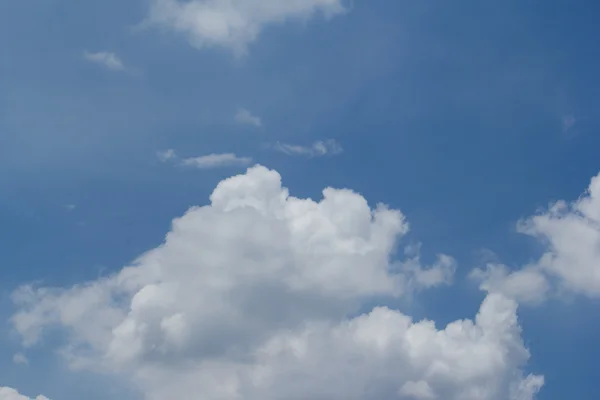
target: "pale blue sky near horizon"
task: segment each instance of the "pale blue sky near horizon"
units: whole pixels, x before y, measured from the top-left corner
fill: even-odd
[[[8,295],[20,284],[40,280],[52,286],[67,286],[116,271],[143,252],[161,243],[172,219],[183,214],[189,206],[206,204],[211,191],[220,180],[244,170],[241,166],[204,170],[180,169],[158,161],[155,152],[174,148],[182,158],[212,153],[234,153],[279,171],[293,196],[318,198],[326,186],[350,188],[360,193],[373,205],[381,201],[405,213],[412,227],[408,240],[422,242],[423,258],[430,261],[437,252],[455,256],[459,266],[454,286],[429,291],[409,307],[413,316],[433,318],[440,323],[474,315],[484,295],[465,277],[489,249],[508,266],[520,266],[540,254],[539,244],[515,231],[515,223],[558,199],[576,200],[600,169],[600,122],[597,116],[600,100],[599,4],[589,1],[441,1],[409,2],[384,0],[354,1],[348,13],[328,20],[320,17],[268,26],[244,55],[238,58],[225,48],[195,49],[180,35],[153,30],[134,30],[146,13],[147,1],[3,0],[0,4],[0,318],[7,321],[14,310]],[[527,370],[546,375],[539,400],[595,399],[600,391],[595,365],[600,357],[598,302],[577,297],[569,304],[554,302],[520,309],[524,338],[532,354]],[[79,400],[92,386],[98,398],[132,399],[125,387],[114,388],[95,375],[68,373],[53,353],[40,348],[30,353],[30,366],[13,365],[12,356],[20,347],[7,322],[0,330],[0,383],[32,395],[43,393],[55,400]],[[341,154],[322,157],[293,157],[274,151],[268,146],[278,142],[307,146],[324,139],[334,139],[345,149]],[[128,69],[113,72],[84,59],[85,52],[114,51]],[[263,127],[235,124],[235,113],[242,108],[261,118]]]

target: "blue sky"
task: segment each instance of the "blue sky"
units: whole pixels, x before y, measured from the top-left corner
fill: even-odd
[[[302,19],[291,13],[281,22],[261,21],[258,37],[247,41],[244,54],[217,38],[202,47],[171,26],[139,26],[148,16],[153,0],[86,2],[70,0],[3,0],[0,7],[0,315],[6,322],[0,332],[0,384],[32,396],[42,393],[54,400],[86,398],[136,399],[151,392],[137,389],[138,381],[91,371],[70,371],[57,353],[60,327],[32,349],[22,349],[20,337],[9,320],[17,309],[9,297],[18,286],[36,281],[45,287],[68,287],[114,273],[146,251],[161,245],[173,221],[192,205],[204,205],[220,180],[245,171],[244,163],[202,169],[182,166],[183,160],[206,155],[232,153],[278,171],[293,196],[318,200],[324,187],[349,188],[361,194],[373,207],[380,201],[402,211],[412,228],[402,244],[421,242],[421,261],[429,266],[439,252],[452,256],[458,265],[452,285],[419,292],[413,299],[388,301],[416,319],[434,318],[439,328],[456,319],[472,318],[486,294],[467,275],[493,258],[516,270],[536,261],[547,249],[546,244],[517,232],[516,224],[558,200],[576,201],[599,171],[600,122],[595,114],[600,104],[597,4],[589,1],[407,2],[359,0],[327,19],[317,7],[314,15]],[[524,370],[545,376],[545,384],[536,398],[546,400],[566,398],[594,399],[600,385],[593,372],[599,352],[598,296],[571,290],[566,295],[518,308],[523,340],[532,355]],[[314,153],[310,146],[319,142],[340,144],[343,152]],[[161,163],[156,153],[174,149],[175,158]],[[12,355],[24,352],[29,365],[15,365]],[[116,56],[121,63],[110,68],[101,52]],[[260,120],[235,121],[241,109]],[[282,153],[283,144],[294,150]]]

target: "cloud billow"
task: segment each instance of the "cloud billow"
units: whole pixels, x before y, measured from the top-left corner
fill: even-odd
[[[21,394],[16,390],[12,388],[6,387],[0,387],[0,400],[50,400],[44,396],[38,396],[33,399]]]
[[[445,399],[532,400],[544,382],[542,376],[524,374],[523,368],[530,356],[521,339],[516,313],[518,303],[500,294],[488,294],[474,320],[458,320],[439,330],[432,321],[416,321],[396,310],[379,306],[363,314],[357,313],[370,298],[397,298],[410,291],[449,283],[456,264],[450,257],[442,254],[432,266],[421,266],[417,257],[400,261],[394,256],[400,239],[408,232],[408,224],[402,213],[380,204],[372,209],[362,196],[350,190],[326,188],[320,201],[292,197],[282,183],[278,172],[256,165],[243,174],[220,181],[210,197],[210,204],[192,208],[174,222],[162,245],[149,251],[112,276],[66,288],[38,288],[24,285],[12,295],[18,310],[11,320],[26,347],[36,345],[50,327],[64,331],[67,342],[60,352],[73,367],[115,374],[136,384],[147,400],[177,399],[328,399]]]
[[[580,198],[573,202],[557,201],[546,210],[519,222],[516,227],[519,232],[538,239],[545,247],[545,251],[539,259],[513,271],[501,264],[495,263],[488,264],[485,269],[477,269],[472,272],[471,277],[481,282],[481,289],[491,292],[502,293],[521,302],[534,304],[542,302],[551,296],[566,292],[578,294],[595,299],[600,298],[600,174],[592,179],[587,190]]]

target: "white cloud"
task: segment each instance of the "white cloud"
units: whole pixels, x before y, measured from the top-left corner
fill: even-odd
[[[316,141],[311,146],[291,145],[293,144],[278,143],[273,146],[275,150],[288,155],[298,155],[312,157],[319,157],[327,155],[333,155],[340,154],[343,150],[340,144],[336,141],[332,139],[322,141]]]
[[[124,71],[125,67],[123,63],[120,59],[115,53],[109,52],[104,52],[104,51],[92,53],[85,51],[83,55],[86,60],[103,66],[110,70],[117,71]]]
[[[472,275],[482,280],[482,289],[494,292],[500,292],[524,302],[538,302],[543,300],[551,289],[579,293],[592,298],[600,298],[600,213],[600,175],[593,178],[586,193],[570,204],[564,201],[559,201],[551,205],[548,210],[519,222],[518,229],[521,233],[534,237],[547,246],[539,260],[511,273],[502,265],[490,265],[486,271],[476,270]]]
[[[235,116],[235,121],[240,124],[253,126],[256,127],[262,127],[262,122],[260,117],[254,115],[249,111],[245,109],[239,109]]]
[[[175,160],[177,159],[177,155],[174,149],[168,149],[157,152],[157,156],[158,160],[164,163]]]
[[[13,357],[13,362],[18,365],[28,365],[29,363],[29,361],[25,355],[21,353],[16,353]]]
[[[430,268],[422,270],[419,255],[405,261],[401,263],[401,269],[409,278],[408,283],[415,288],[428,288],[443,285],[451,284],[456,268],[456,261],[451,257],[444,255],[439,256],[434,265]]]
[[[232,153],[211,154],[197,157],[184,158],[180,160],[174,149],[169,149],[157,152],[157,156],[158,160],[164,163],[171,162],[176,163],[181,166],[188,167],[192,167],[202,169],[208,169],[235,166],[247,166],[252,162],[252,158],[248,157],[240,157]]]
[[[193,0],[186,1],[176,0],[153,0],[146,24],[162,27],[185,35],[191,44],[198,48],[217,46],[231,48],[236,54],[242,54],[247,50],[247,46],[256,39],[263,28],[269,25],[285,22],[292,19],[307,19],[319,11],[328,18],[345,11],[341,0]]]
[[[22,395],[17,391],[14,389],[7,387],[0,387],[0,400],[50,400],[46,397],[41,395],[36,397],[37,398],[32,399],[26,396]]]
[[[202,169],[208,169],[235,166],[247,166],[252,162],[252,158],[248,157],[240,157],[233,153],[222,153],[218,154],[212,154],[196,157],[181,159],[181,166],[192,167]]]
[[[487,265],[485,270],[481,269],[474,269],[469,277],[481,282],[480,287],[483,290],[488,292],[501,293],[522,303],[534,304],[538,304],[545,300],[550,289],[550,285],[546,276],[538,269],[534,267],[529,267],[511,272],[505,265],[491,263]]]
[[[177,399],[314,400],[441,398],[448,400],[532,400],[543,383],[542,376],[525,376],[522,370],[530,355],[521,341],[515,302],[495,293],[487,296],[474,320],[458,320],[439,330],[432,321],[415,322],[402,313],[381,306],[351,319],[371,297],[400,297],[406,290],[446,283],[446,273],[414,279],[425,269],[418,265],[418,254],[407,261],[393,260],[399,239],[408,232],[408,223],[400,212],[380,205],[372,209],[363,197],[349,190],[325,189],[321,201],[291,197],[277,172],[256,165],[243,174],[221,181],[210,197],[210,205],[192,208],[183,216],[175,220],[164,242],[112,276],[64,289],[22,287],[12,296],[19,309],[11,321],[27,347],[36,344],[48,328],[61,328],[68,336],[61,352],[74,367],[96,369],[130,379],[143,393],[147,400]],[[433,269],[452,269],[453,261],[442,254]]]

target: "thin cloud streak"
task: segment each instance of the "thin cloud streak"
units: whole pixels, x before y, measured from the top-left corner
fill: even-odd
[[[343,152],[342,146],[336,141],[332,139],[322,141],[315,141],[311,146],[306,146],[282,143],[277,143],[273,146],[274,150],[288,155],[295,156],[320,157],[328,155],[336,155]]]

